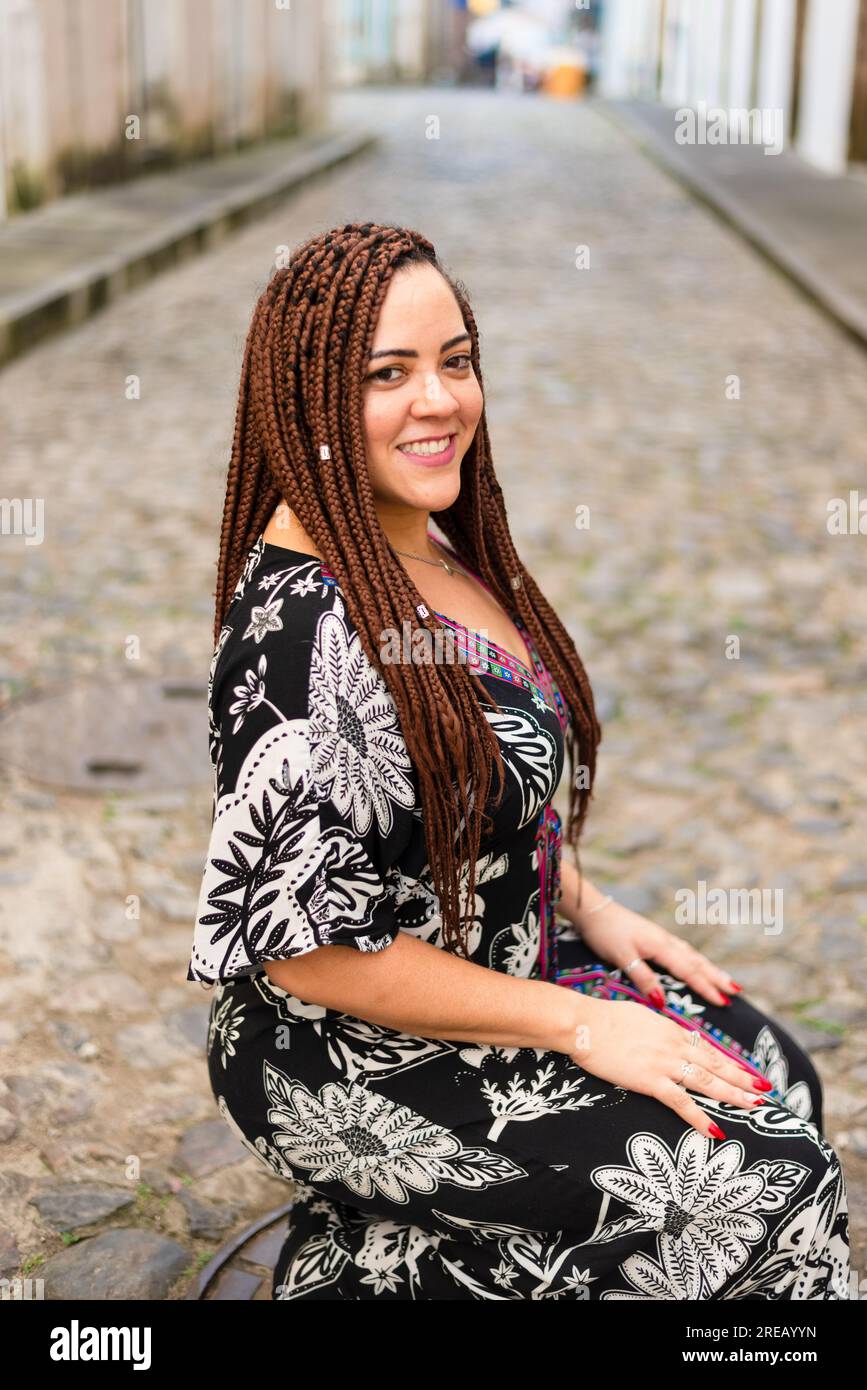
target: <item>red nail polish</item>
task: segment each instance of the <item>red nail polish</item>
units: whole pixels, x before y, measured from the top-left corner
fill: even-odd
[[[759,1096],[757,1097],[753,1097],[751,1098],[753,1102],[754,1106],[763,1105],[768,1102],[766,1096]]]
[[[730,998],[720,991],[722,998],[723,1004],[729,1005],[731,1002]]]
[[[723,1139],[727,1138],[723,1132],[715,1123],[711,1122],[709,1126],[712,1136],[718,1139]]]
[[[736,982],[732,982],[730,988],[735,992],[739,992],[743,989],[742,985]]]
[[[754,1085],[756,1089],[763,1091],[768,1091],[772,1090],[772,1084],[766,1078],[754,1078]]]
[[[665,999],[662,990],[659,988],[655,988],[648,992],[648,997],[655,1006],[661,1009],[665,1007]]]

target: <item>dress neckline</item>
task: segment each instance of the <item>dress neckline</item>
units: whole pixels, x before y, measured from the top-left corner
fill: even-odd
[[[528,666],[525,660],[481,632],[468,627],[449,615],[436,610],[432,610],[437,617],[464,635],[465,639],[471,639],[477,650],[486,645],[505,658],[508,665],[516,667],[531,680],[533,684],[540,687],[540,674],[547,669],[543,665],[531,635],[521,619],[515,614],[509,615],[521,635],[534,662],[534,666]],[[318,555],[262,540],[263,550],[268,550],[276,556],[283,554],[296,556],[317,563],[322,569],[326,564]],[[456,560],[464,569],[486,589],[492,593],[490,586],[461,560],[448,545],[429,532],[429,537]]]
[[[519,667],[529,676],[536,680],[536,672],[520,657],[478,630],[469,628],[452,617],[437,610],[433,610],[434,615],[459,631],[468,638],[472,638],[476,646],[485,645],[493,649]],[[512,620],[526,643],[531,655],[536,659],[537,653],[527,630],[519,619],[513,617]]]
[[[526,663],[524,659],[490,638],[482,635],[479,630],[469,628],[454,618],[437,610],[433,610],[436,616],[474,638],[476,642],[483,642],[514,662],[532,678],[536,681],[540,658],[529,632],[518,615],[514,613],[507,614],[523,639],[536,669]],[[491,587],[480,575],[469,567],[454,551],[452,547],[429,531],[428,538],[449,555],[474,579],[486,590],[493,595]]]

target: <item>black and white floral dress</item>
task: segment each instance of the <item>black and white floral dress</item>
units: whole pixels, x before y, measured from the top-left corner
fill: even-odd
[[[213,983],[207,1053],[210,1080],[221,1115],[269,1171],[293,1183],[295,1202],[274,1276],[274,1299],[848,1299],[849,1263],[846,1189],[838,1158],[822,1135],[820,1082],[810,1059],[784,1030],[740,995],[726,1008],[708,1004],[660,969],[669,1013],[737,1052],[774,1084],[767,1104],[748,1111],[691,1093],[727,1134],[726,1141],[707,1140],[659,1101],[602,1081],[559,1052],[414,1037],[295,997],[271,983],[261,964],[335,943],[370,952],[387,949],[400,930],[441,946],[441,920],[427,862],[418,786],[389,690],[365,656],[334,575],[315,557],[264,542],[261,535],[251,550],[221,631],[209,676],[210,749],[214,768],[214,815],[187,979]],[[521,977],[561,977],[612,997],[630,997],[628,978],[589,957],[579,935],[555,919],[561,820],[551,804],[563,771],[568,711],[526,628],[516,619],[534,668],[443,614],[437,614],[502,707],[485,711],[501,743],[509,781],[478,867],[471,955],[480,964]]]

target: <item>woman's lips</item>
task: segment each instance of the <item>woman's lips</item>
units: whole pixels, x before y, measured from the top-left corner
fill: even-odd
[[[440,466],[450,463],[454,457],[456,448],[456,434],[451,434],[446,448],[437,453],[421,454],[408,452],[403,446],[397,446],[400,452],[414,462],[424,466],[433,467]]]

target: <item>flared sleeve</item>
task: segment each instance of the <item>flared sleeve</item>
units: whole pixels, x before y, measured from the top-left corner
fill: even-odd
[[[200,891],[187,979],[213,982],[260,973],[266,960],[284,960],[335,943],[363,951],[385,950],[395,938],[396,861],[413,832],[417,785],[393,700],[380,672],[369,663],[337,587],[281,587],[278,577],[269,587],[265,602],[245,593],[236,605],[211,675],[209,705],[215,775],[213,816]]]

